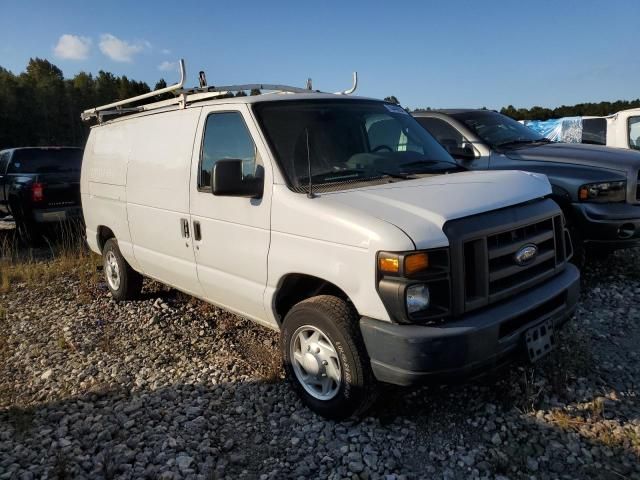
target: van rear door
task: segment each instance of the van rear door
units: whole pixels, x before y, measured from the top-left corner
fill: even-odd
[[[265,316],[263,297],[267,279],[267,257],[270,237],[271,169],[265,162],[268,156],[246,104],[235,104],[203,107],[198,128],[198,137],[192,163],[190,202],[198,276],[207,300],[263,323]],[[263,197],[259,199],[212,195],[211,172],[215,163],[222,159],[239,159],[243,161],[243,175],[263,176],[265,184]]]

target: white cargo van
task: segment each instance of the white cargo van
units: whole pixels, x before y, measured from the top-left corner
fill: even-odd
[[[86,111],[84,118],[98,117],[86,145],[81,178],[82,200],[90,248],[103,256],[105,278],[115,301],[132,300],[140,291],[144,275],[280,331],[282,353],[288,376],[306,404],[325,417],[342,418],[361,411],[371,402],[378,381],[401,385],[476,374],[520,354],[536,360],[552,348],[557,329],[572,315],[578,298],[579,272],[568,260],[571,248],[560,207],[546,197],[552,192],[545,176],[515,171],[464,172],[432,137],[399,106],[381,101],[275,85],[254,85],[186,90],[175,84],[177,99],[124,109],[125,101]],[[226,92],[252,89],[272,90],[264,95],[227,97]]]

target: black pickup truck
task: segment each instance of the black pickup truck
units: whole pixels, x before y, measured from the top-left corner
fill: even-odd
[[[13,215],[19,235],[26,239],[32,239],[44,224],[69,220],[82,217],[80,194],[80,173],[83,149],[72,147],[28,147],[9,149],[0,151],[0,216],[8,214]]]
[[[640,246],[640,152],[592,145],[561,143],[552,143],[533,130],[510,118],[495,111],[468,109],[434,110],[413,113],[419,123],[437,139],[462,166],[471,169],[514,169],[546,174],[552,186],[552,197],[562,208],[572,233],[577,258],[583,258],[584,248],[601,253],[607,253],[615,249]]]

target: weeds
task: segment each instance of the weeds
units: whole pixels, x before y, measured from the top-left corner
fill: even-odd
[[[542,385],[536,381],[536,370],[533,368],[526,368],[523,373],[522,388],[522,396],[520,402],[518,402],[521,410],[527,412],[532,412],[538,408],[542,395],[544,392],[544,385]]]
[[[0,293],[7,293],[19,284],[33,286],[58,280],[63,276],[70,277],[79,280],[81,290],[79,296],[81,301],[87,301],[87,288],[97,276],[96,268],[99,260],[85,246],[81,225],[77,223],[67,223],[59,225],[52,239],[43,236],[47,249],[20,249],[18,239],[13,234],[3,235],[0,241]]]

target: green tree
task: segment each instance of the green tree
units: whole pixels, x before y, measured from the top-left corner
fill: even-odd
[[[396,104],[400,104],[399,100],[394,96],[393,95],[384,98],[384,101]]]

